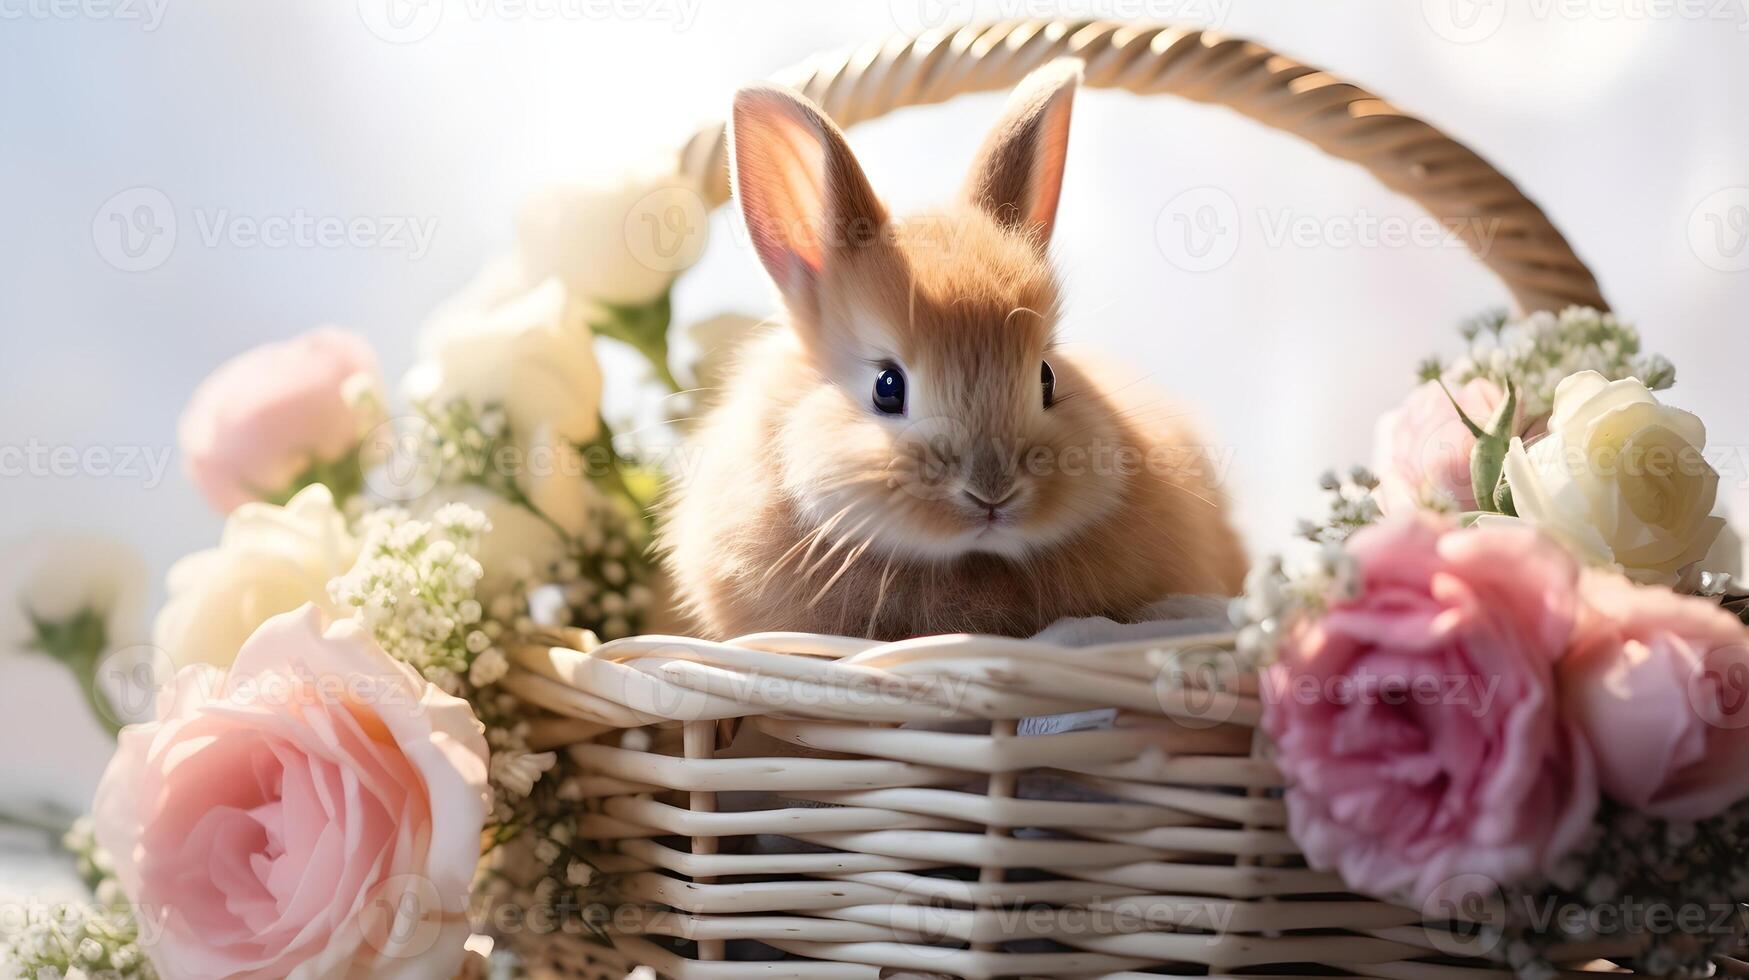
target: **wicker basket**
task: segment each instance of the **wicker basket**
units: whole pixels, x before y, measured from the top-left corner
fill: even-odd
[[[539,747],[562,747],[585,768],[583,845],[631,911],[611,925],[611,946],[561,934],[518,939],[537,976],[618,977],[633,963],[679,978],[951,976],[1353,976],[1441,980],[1504,975],[1469,932],[1408,909],[1348,894],[1337,876],[1308,869],[1287,833],[1279,777],[1254,730],[1262,711],[1255,676],[1217,681],[1182,666],[1232,649],[1229,633],[1073,650],[1000,637],[940,636],[889,644],[835,637],[767,633],[721,643],[659,635],[621,640],[590,653],[536,641],[517,649],[508,689],[551,713],[533,726]],[[1251,43],[1189,29],[1096,22],[1018,21],[880,42],[786,78],[844,125],[968,92],[1008,89],[1030,70],[1063,55],[1085,60],[1087,85],[1221,103],[1360,165],[1456,228],[1498,228],[1485,259],[1525,310],[1603,304],[1596,282],[1539,209],[1475,153],[1365,91]],[[727,200],[724,129],[718,124],[697,134],[681,157],[715,206]],[[1574,970],[1624,949],[1572,947],[1556,958]],[[1096,726],[1039,718],[1095,711]]]

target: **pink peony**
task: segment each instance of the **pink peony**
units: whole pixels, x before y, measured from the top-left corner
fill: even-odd
[[[489,805],[486,742],[468,704],[441,692],[386,654],[350,620],[323,631],[320,613],[307,606],[269,620],[247,641],[228,674],[206,665],[187,666],[161,696],[156,721],[126,728],[98,790],[93,814],[98,843],[112,855],[120,884],[138,912],[146,951],[165,980],[301,978],[435,978],[455,975],[469,930],[465,914]]]
[[[1502,885],[1535,877],[1579,845],[1600,800],[1592,762],[1581,737],[1559,719],[1554,670],[1570,639],[1577,610],[1578,567],[1563,549],[1524,526],[1461,530],[1431,515],[1416,515],[1362,530],[1348,544],[1362,587],[1353,599],[1336,600],[1324,615],[1288,635],[1268,679],[1265,723],[1286,780],[1291,832],[1315,868],[1337,871],[1356,890],[1424,903],[1468,893],[1459,876],[1483,875]]]
[[[1580,591],[1587,607],[1573,649],[1560,669],[1567,711],[1591,742],[1603,791],[1615,801],[1664,819],[1692,821],[1713,816],[1749,796],[1749,642],[1743,623],[1711,602],[1658,587],[1634,585],[1614,572],[1587,572]]]
[[[312,464],[339,461],[358,446],[381,408],[359,401],[355,387],[378,391],[381,385],[375,354],[363,337],[333,328],[321,328],[284,342],[256,347],[222,364],[198,386],[179,422],[179,437],[189,477],[212,506],[226,514],[244,502],[280,497]]]
[[[1459,512],[1478,509],[1469,467],[1476,439],[1462,423],[1450,399],[1437,381],[1429,381],[1416,388],[1401,406],[1381,417],[1376,432],[1374,469],[1380,480],[1378,498],[1382,510],[1389,514],[1408,514],[1437,500],[1450,504]],[[1506,396],[1493,382],[1478,377],[1451,393],[1476,424],[1486,427]]]

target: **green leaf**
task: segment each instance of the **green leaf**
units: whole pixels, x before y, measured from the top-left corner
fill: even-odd
[[[1518,517],[1514,503],[1511,488],[1503,472],[1493,498],[1494,505],[1497,512],[1504,515],[1514,517]]]
[[[1460,421],[1472,435],[1479,439],[1486,436],[1486,431],[1471,418],[1458,402],[1444,382],[1440,381],[1440,387],[1455,411]]]
[[[1510,446],[1517,409],[1517,387],[1508,381],[1507,397],[1497,410],[1485,430],[1475,424],[1459,409],[1460,416],[1476,435],[1477,441],[1471,457],[1472,490],[1480,508],[1498,510],[1497,496],[1504,479],[1503,473],[1504,461]]]
[[[350,498],[360,492],[364,486],[364,475],[358,448],[356,447],[344,456],[334,461],[315,460],[287,486],[276,491],[256,491],[265,502],[278,506],[285,506],[297,493],[317,483],[328,487],[337,507],[343,507]]]
[[[607,315],[590,324],[596,334],[622,342],[635,349],[646,358],[657,378],[677,392],[683,389],[668,365],[668,334],[672,319],[671,292],[664,292],[660,297],[646,304],[623,305],[603,303],[597,304]]]

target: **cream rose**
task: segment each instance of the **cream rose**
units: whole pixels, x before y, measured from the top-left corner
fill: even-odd
[[[327,487],[318,484],[300,491],[283,507],[257,502],[244,504],[229,515],[218,547],[189,555],[172,566],[168,578],[169,599],[154,622],[154,642],[177,666],[199,663],[228,667],[247,638],[268,618],[312,602],[335,617],[346,615],[328,597],[327,582],[351,569],[359,550]]]
[[[593,336],[582,312],[568,303],[564,285],[554,277],[525,286],[524,274],[512,260],[504,260],[488,268],[464,293],[437,311],[428,322],[421,339],[421,358],[405,379],[403,389],[411,401],[437,406],[462,397],[478,408],[491,404],[501,405],[516,436],[527,439],[544,423],[559,438],[585,443],[598,433],[602,376],[593,347]]]
[[[696,260],[708,231],[708,212],[697,184],[675,173],[673,161],[663,161],[602,181],[554,186],[532,196],[518,211],[517,234],[520,252],[530,274],[538,279],[556,275],[578,300],[596,303],[634,305],[652,302],[668,289],[677,273]]]
[[[1514,438],[1503,468],[1518,516],[1556,535],[1585,560],[1598,565],[1616,564],[1637,581],[1670,585],[1678,581],[1682,569],[1705,557],[1725,524],[1712,514],[1719,475],[1704,458],[1705,428],[1696,415],[1663,405],[1635,378],[1611,382],[1596,372],[1586,371],[1569,376],[1557,386],[1547,435],[1529,446]]]

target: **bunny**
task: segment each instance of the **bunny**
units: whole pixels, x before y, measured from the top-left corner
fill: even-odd
[[[1170,593],[1236,593],[1247,563],[1195,436],[1156,400],[1054,344],[1060,289],[1046,253],[1061,189],[1078,61],[1049,63],[1023,80],[979,154],[957,205],[906,219],[889,218],[839,129],[811,101],[782,87],[753,86],[736,93],[730,129],[732,182],[753,246],[781,295],[787,316],[744,346],[715,403],[693,433],[688,463],[667,491],[660,545],[684,606],[705,634],[723,639],[756,631],[787,630],[893,639],[952,631],[1028,636],[1062,617],[1099,615],[1130,622]]]

